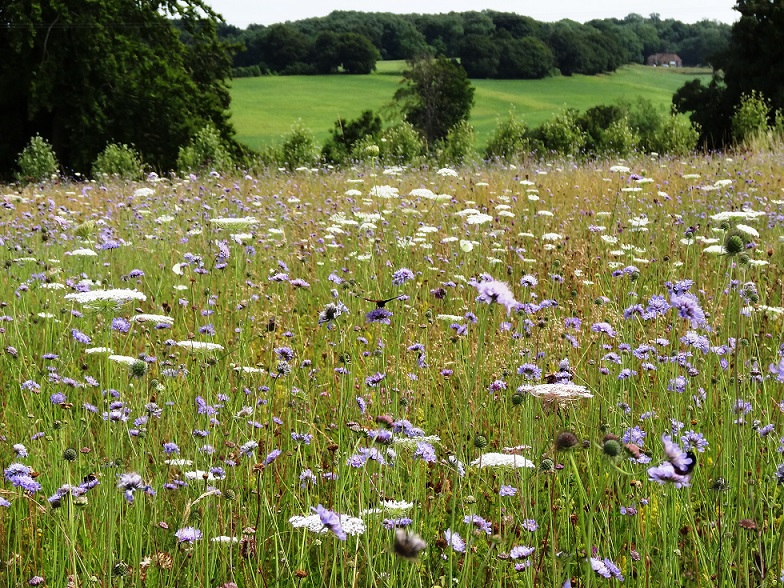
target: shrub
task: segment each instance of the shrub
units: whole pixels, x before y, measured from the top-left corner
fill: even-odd
[[[784,139],[784,111],[781,109],[777,109],[775,115],[773,130],[774,137],[780,141]]]
[[[639,98],[635,101],[626,107],[627,115],[630,126],[636,132],[639,137],[639,147],[642,152],[664,152],[659,143],[659,138],[669,115],[662,109],[655,106],[650,100],[643,98]]]
[[[35,182],[45,180],[58,173],[59,169],[59,165],[53,149],[50,143],[38,135],[32,137],[27,145],[19,155],[17,162],[18,170],[17,179],[21,182]]]
[[[459,165],[472,158],[475,154],[474,148],[475,140],[475,134],[472,126],[467,121],[463,120],[454,125],[448,132],[446,137],[440,146],[439,153],[439,160],[442,165],[452,164]]]
[[[565,109],[553,119],[546,122],[537,129],[537,137],[541,142],[545,150],[564,155],[575,155],[581,152],[586,142],[586,136],[577,123],[578,112],[573,109]]]
[[[290,169],[305,166],[312,166],[318,157],[318,150],[313,133],[306,127],[300,119],[292,125],[290,133],[284,137],[283,145],[282,143],[280,153],[282,159],[281,163]]]
[[[687,115],[681,114],[672,114],[663,118],[662,124],[656,132],[651,143],[652,151],[680,156],[684,156],[692,153],[696,146],[700,136],[700,130],[691,121]]]
[[[525,122],[516,117],[514,110],[510,110],[505,120],[498,122],[492,136],[485,149],[485,159],[500,158],[509,160],[522,155],[530,151],[530,143],[528,137],[528,128]]]
[[[357,119],[350,121],[339,119],[334,123],[334,127],[330,132],[331,136],[322,149],[322,157],[328,162],[341,163],[354,154],[356,144],[369,136],[371,144],[377,142],[382,130],[382,121],[380,116],[371,110],[366,110]]]
[[[384,134],[379,144],[380,152],[380,156],[386,163],[403,164],[410,163],[422,155],[425,149],[424,141],[411,123],[403,122],[388,129]]]
[[[96,158],[92,165],[92,173],[93,177],[109,176],[115,176],[127,180],[138,179],[142,176],[143,168],[140,154],[126,144],[109,144]]]
[[[600,140],[596,150],[597,154],[613,154],[623,157],[628,155],[635,150],[639,142],[639,137],[635,131],[631,127],[627,118],[624,117],[620,119],[612,121],[607,128],[602,131],[600,135]]]
[[[738,145],[747,140],[753,139],[757,136],[767,133],[768,129],[768,115],[770,111],[770,102],[764,97],[762,93],[752,90],[751,94],[743,94],[739,105],[737,105],[731,121],[733,138]]]
[[[352,161],[359,162],[366,162],[375,160],[379,158],[381,153],[379,145],[380,142],[378,138],[370,135],[366,135],[355,143],[349,156]]]
[[[209,124],[196,133],[187,146],[180,148],[177,163],[178,169],[183,172],[193,172],[201,170],[227,171],[233,169],[233,161],[229,151],[223,143],[218,131],[213,125]]]

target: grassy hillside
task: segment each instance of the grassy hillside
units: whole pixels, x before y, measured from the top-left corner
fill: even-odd
[[[246,78],[234,80],[232,90],[232,119],[236,127],[239,139],[254,148],[278,142],[299,117],[315,134],[320,143],[328,137],[328,132],[337,118],[353,119],[368,108],[378,111],[389,104],[400,80],[400,73],[405,64],[401,62],[380,63],[377,73],[367,76],[301,76]],[[511,107],[531,126],[537,126],[566,106],[584,110],[592,106],[642,96],[668,109],[673,92],[689,79],[700,77],[707,80],[710,75],[704,71],[628,66],[610,75],[561,77],[527,81],[513,80],[473,80],[476,92],[471,121],[477,132],[479,144],[484,144],[492,132],[499,117],[504,117]]]

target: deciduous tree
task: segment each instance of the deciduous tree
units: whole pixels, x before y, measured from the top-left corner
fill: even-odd
[[[423,58],[409,63],[410,67],[403,74],[402,87],[395,93],[395,99],[401,107],[405,117],[423,136],[430,146],[447,135],[449,129],[462,120],[467,120],[474,102],[474,89],[463,67],[455,60],[450,60],[442,55],[436,58]]]
[[[230,99],[225,80],[231,71],[228,49],[216,36],[217,15],[200,0],[68,0],[6,0],[0,7],[0,110],[0,174],[7,174],[21,149],[36,132],[51,142],[65,170],[88,171],[93,160],[110,142],[132,144],[155,168],[172,169],[178,149],[206,124],[212,123],[225,141],[232,142],[233,131],[226,114]],[[175,28],[172,18],[179,19]]]

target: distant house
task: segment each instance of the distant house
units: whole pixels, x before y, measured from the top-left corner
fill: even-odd
[[[648,56],[646,63],[649,66],[680,67],[682,67],[682,60],[677,54],[671,53],[658,53]]]

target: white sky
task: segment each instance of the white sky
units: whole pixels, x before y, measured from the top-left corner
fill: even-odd
[[[582,22],[597,18],[622,18],[632,12],[645,16],[657,12],[663,19],[672,18],[688,23],[706,19],[732,23],[738,15],[732,8],[734,0],[507,0],[388,0],[384,2],[367,0],[205,0],[207,4],[223,16],[227,23],[243,28],[253,23],[267,25],[276,23],[326,15],[335,10],[353,10],[367,12],[421,13],[430,14],[488,9],[521,14],[542,21],[555,21],[567,18]]]

